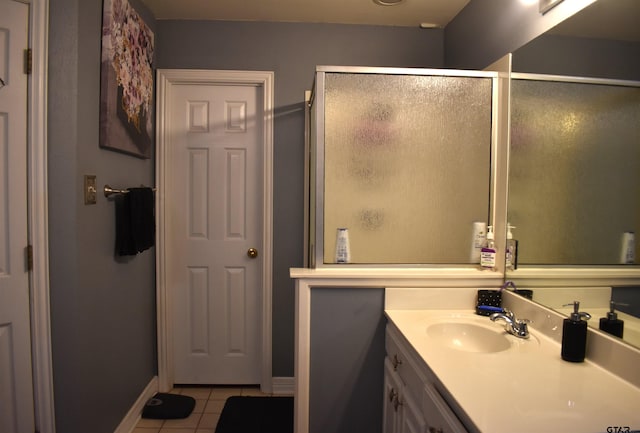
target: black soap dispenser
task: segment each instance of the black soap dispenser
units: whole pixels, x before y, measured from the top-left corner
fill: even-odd
[[[610,334],[623,339],[624,321],[618,318],[614,310],[614,306],[617,304],[613,301],[610,301],[610,310],[605,317],[600,318],[599,329]]]
[[[563,326],[562,343],[561,356],[563,360],[571,362],[583,362],[586,354],[587,324],[586,321],[591,318],[590,314],[579,311],[579,301],[575,301],[564,306],[574,305],[574,309],[569,318],[563,320]]]

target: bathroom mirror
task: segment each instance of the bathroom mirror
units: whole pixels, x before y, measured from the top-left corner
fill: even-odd
[[[635,265],[639,244],[634,243],[635,233],[640,232],[640,107],[640,82],[537,74],[513,74],[511,82],[511,132],[510,136],[508,222],[515,227],[511,232],[518,241],[518,261],[520,265],[559,265],[568,266]]]
[[[621,264],[622,241],[625,231],[640,232],[640,178],[637,174],[640,161],[640,87],[630,81],[640,81],[640,32],[636,22],[640,16],[640,2],[633,0],[599,0],[574,16],[514,52],[512,92],[528,95],[539,110],[538,123],[526,129],[519,126],[514,131],[514,123],[522,122],[523,106],[517,107],[512,99],[511,146],[521,146],[510,154],[508,219],[515,227],[513,237],[519,241],[518,270],[506,271],[506,278],[530,287],[538,287],[531,271],[524,280],[522,272],[537,267],[582,268],[599,271],[616,268],[638,269],[638,243],[636,239],[634,264]],[[548,287],[534,291],[534,300],[565,313],[561,304],[584,298],[583,307],[593,315],[590,325],[598,328],[600,317],[606,316],[610,298],[630,306],[619,306],[619,311],[637,312],[640,301],[640,288],[629,287],[637,283],[637,278],[616,281],[621,287],[607,287],[602,291],[581,292],[574,288]],[[624,150],[614,150],[619,141],[615,127],[600,140],[608,147],[592,152],[585,151],[585,140],[566,141],[566,136],[574,134],[578,128],[595,127],[597,123],[585,120],[589,114],[592,119],[605,119],[608,127],[618,122],[630,122],[631,126]],[[530,82],[517,82],[518,75],[530,73],[581,77],[563,88],[541,80],[547,96],[536,96]],[[550,98],[572,91],[570,110],[552,113]],[[522,146],[528,143],[538,143],[546,135],[557,140],[545,151],[535,152]],[[630,99],[613,109],[621,101],[611,94],[604,96],[599,91],[620,90],[630,90]],[[562,285],[582,286],[577,274],[575,281],[565,278]],[[583,137],[596,138],[599,132],[593,129]],[[625,315],[630,329],[637,319]],[[565,195],[555,194],[560,187],[565,188]],[[540,133],[540,137],[524,136],[530,133]],[[624,179],[628,182],[621,187],[616,183]],[[627,164],[636,165],[628,171],[625,175]],[[526,164],[538,162],[535,168]]]
[[[515,226],[513,234],[519,241],[518,261],[520,265],[617,265],[625,263],[621,258],[623,233],[640,231],[640,130],[640,31],[636,21],[640,14],[640,2],[633,0],[600,0],[519,49],[513,54],[511,102],[511,123],[508,214],[508,221]],[[640,242],[636,242],[636,265]],[[628,23],[628,30],[623,20],[633,17]],[[555,75],[574,77],[553,79]],[[530,73],[547,75],[537,78]]]

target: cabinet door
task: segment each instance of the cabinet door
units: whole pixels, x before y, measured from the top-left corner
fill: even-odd
[[[426,429],[427,433],[467,433],[467,431],[435,388],[431,384],[426,384],[424,388],[424,396],[423,400],[424,408],[424,413],[426,424]]]
[[[399,429],[401,424],[401,395],[402,383],[400,377],[394,368],[388,356],[385,361],[383,415],[383,433],[399,433]]]
[[[405,386],[401,395],[401,412],[399,433],[425,433],[426,425],[419,406],[412,397],[412,395],[408,392],[408,388]]]
[[[419,406],[412,397],[399,374],[395,369],[391,360],[386,357],[385,362],[384,396],[383,433],[425,433],[425,429],[426,425]]]

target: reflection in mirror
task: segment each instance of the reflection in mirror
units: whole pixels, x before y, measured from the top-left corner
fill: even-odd
[[[515,51],[512,58],[512,71],[516,72],[617,79],[636,81],[640,81],[640,27],[638,23],[640,15],[640,2],[636,0],[597,0],[597,1]]]
[[[513,72],[603,78],[621,80],[640,81],[640,27],[637,23],[640,15],[640,0],[599,0],[544,34],[530,42],[513,53]],[[530,278],[521,286],[534,289],[533,299],[541,304],[560,310],[564,304],[580,299],[584,308],[594,316],[589,325],[599,327],[600,318],[605,317],[611,300],[630,305],[617,307],[618,317],[625,321],[624,341],[633,340],[631,328],[640,328],[640,319],[636,319],[640,305],[640,287],[624,287],[604,288],[608,291],[596,305],[578,292],[573,288],[563,287],[570,293],[564,293],[558,289],[541,289],[534,278]],[[603,185],[611,179],[615,182],[617,176],[615,171],[607,177],[587,177],[590,182],[603,189]],[[593,207],[586,213],[600,213],[614,217],[620,209],[601,209]],[[523,271],[521,266],[519,270],[506,272],[506,277],[520,284],[519,276]],[[513,233],[516,239],[521,240],[525,227],[510,221],[516,228]],[[520,259],[526,260],[526,247],[523,243]],[[550,261],[541,256],[530,260],[545,263]],[[589,249],[599,248],[599,244],[594,241]],[[582,215],[573,215],[574,219],[586,217],[584,210]],[[576,280],[574,286],[578,286],[583,282]],[[566,264],[573,264],[569,259],[565,257]],[[563,200],[558,206],[567,207]],[[640,147],[640,139],[636,136],[636,142]],[[513,200],[510,192],[509,206]],[[610,226],[607,219],[605,230]],[[628,284],[637,284],[637,279]],[[558,295],[553,300],[548,296]],[[636,230],[640,221],[636,220]],[[634,197],[638,196],[636,187]],[[615,283],[625,284],[623,280]],[[546,200],[547,206],[552,205]],[[632,344],[640,347],[637,342]]]
[[[616,337],[620,337],[611,333],[619,330],[623,340],[635,346],[640,348],[640,287],[537,287],[533,292],[533,300],[566,315],[573,311],[573,306],[569,304],[575,301],[580,301],[580,310],[589,313],[592,318],[586,322],[593,328],[608,331],[608,334]],[[613,314],[611,314],[611,302],[613,302]]]
[[[518,261],[520,265],[534,264],[557,265],[599,265],[634,264],[637,253],[629,238],[640,229],[640,155],[640,83],[619,86],[619,82],[574,80],[547,76],[513,74],[512,78],[511,99],[511,132],[509,184],[508,221],[517,228],[514,236],[518,241]]]

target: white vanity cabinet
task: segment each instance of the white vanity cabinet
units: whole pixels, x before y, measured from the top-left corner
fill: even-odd
[[[383,433],[468,433],[465,428],[435,387],[435,377],[424,362],[402,338],[398,330],[391,324],[387,324],[386,333],[386,355],[385,359]]]

